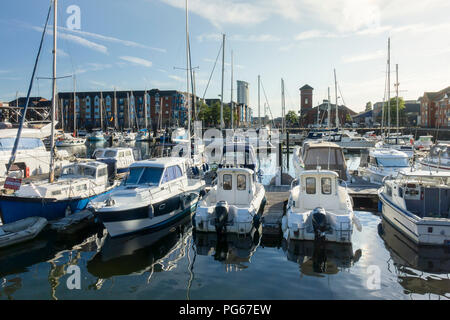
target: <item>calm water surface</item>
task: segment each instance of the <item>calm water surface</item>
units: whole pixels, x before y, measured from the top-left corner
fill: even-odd
[[[42,234],[34,241],[0,252],[0,299],[450,299],[450,250],[443,248],[418,248],[381,219],[379,215],[367,212],[356,212],[363,226],[362,232],[354,231],[352,245],[322,244],[301,241],[287,242],[280,237],[262,238],[259,230],[246,237],[230,236],[218,239],[215,234],[201,234],[192,229],[190,216],[169,227],[156,232],[111,239],[101,227],[95,227],[71,237],[60,237],[50,234]],[[68,290],[66,283],[70,275],[65,272],[70,265],[79,266],[81,271],[81,290]],[[134,147],[140,149],[144,158],[151,148],[141,144]],[[270,169],[262,165],[264,173],[263,179],[270,179]],[[88,145],[84,155],[92,153],[93,147]],[[379,289],[373,280],[379,274]],[[350,162],[358,162],[358,157],[350,156]]]

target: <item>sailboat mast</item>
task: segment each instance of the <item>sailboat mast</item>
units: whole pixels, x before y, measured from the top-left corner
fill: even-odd
[[[286,121],[285,116],[285,94],[284,81],[281,77],[281,93],[282,101],[281,99],[282,115],[282,133],[284,134],[286,130],[286,126],[285,121]],[[261,125],[260,123],[260,127],[261,129]]]
[[[73,85],[74,83],[73,89],[74,87],[73,96],[73,120],[74,118],[73,126],[74,136],[77,136],[77,123],[76,106],[76,79],[74,74],[73,79]]]
[[[390,98],[390,38],[388,38],[388,61],[387,59],[388,67],[388,87],[387,91],[388,97],[387,102],[388,100],[388,136],[390,135],[391,123],[391,117]]]
[[[224,71],[225,47],[225,34],[223,34],[222,56],[222,75],[221,94],[221,102],[220,119],[221,123],[220,124],[221,129],[225,128],[224,127],[223,109],[223,105],[224,83]]]
[[[191,157],[191,110],[190,105],[189,88],[189,84],[190,86],[189,80],[191,72],[190,60],[189,39],[189,22],[188,17],[189,19],[188,10],[188,0],[186,0],[186,61],[187,69],[186,67],[187,89],[187,95],[186,99],[187,103],[188,121],[187,127],[188,131],[188,144],[187,149],[188,157]],[[223,93],[223,88],[222,90],[222,95]]]
[[[328,116],[328,125],[327,123],[328,128],[331,128],[331,124],[330,123],[331,119],[331,115],[330,98],[330,87],[328,87],[328,108],[327,112]]]
[[[397,135],[399,131],[399,105],[398,88],[399,84],[398,79],[398,64],[396,64],[396,117]]]
[[[234,119],[233,113],[234,109],[233,102],[233,51],[231,51],[231,98],[230,102],[231,116],[231,129],[233,129],[234,125]]]
[[[49,177],[49,181],[51,184],[54,180],[54,169],[55,147],[55,141],[54,137],[55,121],[56,96],[56,61],[57,39],[57,5],[58,1],[54,0],[54,6],[53,37],[53,65],[52,88],[52,99],[51,118],[52,122],[51,131],[51,139],[50,156]]]
[[[145,122],[144,120],[145,125],[145,129],[148,129],[148,121],[147,117],[148,119],[147,108],[147,92],[145,89],[144,94],[144,114]]]
[[[117,103],[116,88],[114,88],[114,126],[116,130],[118,130],[118,126],[117,111]]]
[[[338,107],[338,101],[337,88],[336,71],[334,68],[334,72],[335,88],[335,96],[336,110],[335,114],[336,122],[336,128],[339,129],[339,124]]]
[[[100,94],[100,129],[103,130],[103,95],[101,91]]]
[[[258,75],[258,113],[259,125],[260,129],[262,125],[261,122],[260,105],[260,75]]]

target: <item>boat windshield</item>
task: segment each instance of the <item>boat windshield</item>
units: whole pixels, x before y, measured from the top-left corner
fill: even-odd
[[[163,168],[145,167],[147,168],[131,168],[128,176],[125,182],[125,185],[135,185],[139,184],[152,185],[159,185],[163,171]]]
[[[378,165],[382,165],[384,167],[409,167],[409,162],[408,158],[404,157],[400,158],[377,158],[377,163]]]
[[[96,177],[96,169],[88,166],[72,165],[74,166],[70,166],[63,168],[63,170],[61,176],[80,175],[83,176]]]
[[[97,150],[96,152],[95,150],[93,157],[96,159],[102,156],[103,152],[103,150]]]
[[[114,150],[107,150],[104,155],[105,158],[112,158],[116,156],[116,151]]]

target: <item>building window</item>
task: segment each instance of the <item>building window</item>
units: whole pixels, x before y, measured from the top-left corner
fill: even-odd
[[[307,98],[305,98],[304,101],[305,104],[308,104],[309,103],[309,99]]]

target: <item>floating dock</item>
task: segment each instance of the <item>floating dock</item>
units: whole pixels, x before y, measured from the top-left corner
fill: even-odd
[[[286,205],[289,197],[290,186],[286,185],[281,186],[267,185],[263,187],[265,187],[266,193],[266,202],[262,216],[263,235],[270,235],[277,236],[281,234],[281,220],[284,214]]]
[[[378,195],[378,191],[381,186],[370,182],[366,181],[360,177],[356,176],[352,176],[352,182],[347,185],[349,194],[353,200],[353,210],[370,211],[378,211],[378,203],[379,199]]]

